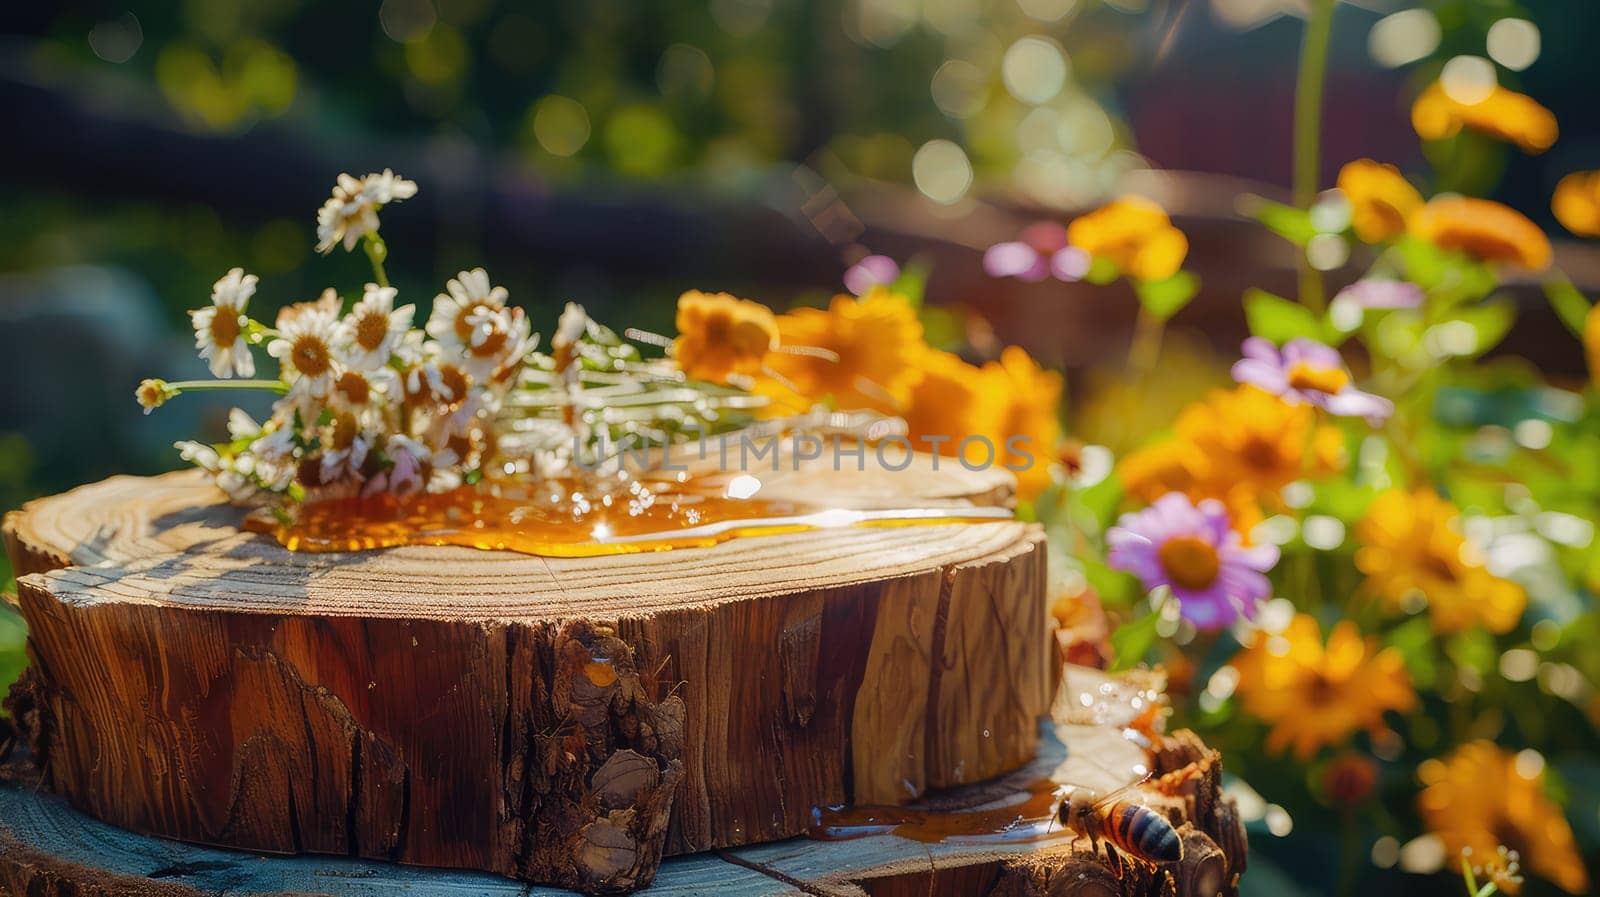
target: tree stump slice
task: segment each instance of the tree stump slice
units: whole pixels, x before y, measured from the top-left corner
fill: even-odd
[[[242,517],[200,473],[117,478],[32,503],[4,522],[29,633],[30,668],[12,697],[46,788],[96,818],[134,831],[255,852],[328,854],[488,872],[598,892],[646,885],[660,857],[788,838],[807,830],[814,806],[906,803],[934,790],[990,778],[1024,766],[1033,757],[1052,682],[1042,531],[1022,522],[841,529],[737,540],[716,547],[572,560],[429,546],[333,554],[298,554],[238,527]],[[919,456],[911,470],[894,473],[804,471],[770,477],[762,496],[810,496],[830,477],[845,476],[861,506],[994,504],[1011,500],[1009,473],[972,471]]]
[[[1141,800],[1165,810],[1184,836],[1185,860],[1166,872],[1122,858],[1109,862],[1104,853],[1058,829],[1039,840],[1009,843],[927,843],[882,833],[844,841],[794,840],[668,859],[643,897],[685,897],[715,893],[724,897],[950,897],[1210,897],[1235,895],[1245,859],[1242,827],[1231,802],[1218,791],[1220,774],[1213,755],[1188,732],[1161,739],[1154,754],[1156,772],[1170,785],[1144,785]],[[95,821],[35,787],[33,766],[15,762],[0,770],[0,890],[37,897],[164,897],[299,895],[330,897],[554,897],[565,892],[481,873],[428,869],[347,858],[311,857],[269,858],[138,835]],[[998,781],[942,793],[935,804],[953,814],[1021,801],[1040,778],[1059,774],[1073,750],[1084,728],[1046,726],[1036,761]],[[1085,751],[1099,751],[1104,737],[1100,733],[1082,742]]]

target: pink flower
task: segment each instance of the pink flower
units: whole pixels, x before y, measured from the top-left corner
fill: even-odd
[[[847,270],[843,276],[843,284],[853,295],[862,296],[876,286],[886,286],[895,282],[900,276],[900,267],[891,257],[880,255],[870,255],[863,258]]]
[[[1091,259],[1083,250],[1067,245],[1065,228],[1053,222],[1039,222],[1025,229],[1018,240],[996,244],[985,252],[983,263],[986,273],[992,277],[1015,277],[1030,282],[1038,282],[1052,276],[1064,282],[1073,282],[1082,278],[1088,271]]]
[[[1335,297],[1335,301],[1346,301],[1366,309],[1391,309],[1414,308],[1420,306],[1424,297],[1424,292],[1419,286],[1406,281],[1384,278],[1366,278],[1358,281],[1342,289]]]
[[[1110,566],[1137,576],[1148,592],[1165,585],[1179,601],[1180,614],[1201,630],[1217,630],[1240,618],[1253,619],[1258,605],[1271,595],[1271,585],[1265,573],[1276,564],[1280,553],[1274,545],[1244,546],[1240,535],[1232,529],[1227,511],[1219,501],[1208,499],[1196,506],[1182,493],[1167,493],[1142,512],[1124,514],[1107,533]]]
[[[1372,426],[1379,426],[1393,413],[1394,407],[1390,400],[1355,388],[1350,374],[1336,349],[1307,338],[1295,338],[1280,349],[1267,339],[1252,336],[1242,344],[1243,358],[1233,365],[1232,374],[1236,381],[1258,387],[1281,398],[1291,404],[1311,404],[1335,415],[1365,417]]]

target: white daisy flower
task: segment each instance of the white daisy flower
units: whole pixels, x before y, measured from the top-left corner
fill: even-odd
[[[253,497],[259,490],[254,475],[254,460],[250,455],[224,456],[208,445],[193,441],[181,441],[174,444],[182,458],[212,474],[216,484],[234,503],[243,502]]]
[[[325,429],[321,441],[325,447],[321,457],[319,473],[320,485],[325,485],[348,479],[358,481],[363,479],[362,469],[374,440],[372,436],[363,432],[355,416],[346,414],[337,416],[332,424]]]
[[[254,275],[246,275],[242,268],[233,268],[215,283],[211,295],[211,305],[190,312],[195,333],[195,342],[200,358],[208,360],[211,373],[220,378],[254,376],[255,366],[245,335],[246,307],[257,286],[258,278]]]
[[[464,318],[471,331],[461,349],[463,358],[462,367],[479,382],[489,382],[520,361],[532,347],[531,325],[521,308],[492,309],[482,305],[474,307]]]
[[[391,434],[385,444],[384,451],[392,466],[371,478],[362,492],[363,497],[385,492],[389,492],[403,498],[416,494],[424,489],[426,472],[424,468],[433,453],[421,442],[401,434]]]
[[[358,370],[374,370],[382,367],[400,344],[411,327],[415,309],[412,305],[393,308],[397,289],[368,283],[362,298],[340,323],[336,342],[343,364]]]
[[[492,286],[485,270],[478,268],[471,271],[463,271],[445,285],[447,292],[437,295],[425,328],[429,336],[438,341],[443,350],[460,353],[473,337],[474,325],[468,318],[479,311],[497,311],[505,308],[508,294],[504,287]]]
[[[588,317],[583,307],[575,302],[567,302],[560,317],[556,330],[551,339],[551,348],[558,353],[569,349],[586,333]]]
[[[339,175],[331,196],[318,211],[318,252],[325,254],[341,243],[348,252],[365,234],[376,232],[379,227],[377,212],[386,203],[407,199],[416,194],[417,186],[414,182],[398,177],[389,168],[380,173],[373,173],[359,179],[343,172]]]
[[[318,301],[298,303],[284,308],[277,318],[278,337],[268,344],[268,353],[280,361],[280,376],[291,383],[290,397],[323,399],[338,373],[333,346],[338,329],[339,299],[332,289],[328,289]]]
[[[237,441],[248,439],[253,439],[261,434],[261,425],[255,422],[251,416],[240,408],[234,407],[229,412],[226,425],[231,441]]]

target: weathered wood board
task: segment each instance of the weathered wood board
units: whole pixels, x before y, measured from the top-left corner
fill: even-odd
[[[1186,859],[1170,877],[1129,862],[1118,872],[1087,844],[1058,829],[1039,840],[927,843],[884,833],[840,841],[796,840],[669,859],[644,897],[778,897],[782,895],[817,897],[955,897],[1048,894],[1058,897],[1203,897],[1235,893],[1236,878],[1245,865],[1243,833],[1231,804],[1216,793],[1219,774],[1196,741],[1180,733],[1155,752],[1157,771],[1177,783],[1168,794],[1153,788],[1146,799],[1184,824]],[[435,870],[342,858],[266,858],[137,835],[95,821],[31,786],[29,772],[13,763],[0,786],[0,884],[29,897],[155,897],[318,895],[329,897],[498,897],[553,897],[564,892],[479,873]],[[953,813],[1015,803],[1035,781],[1064,773],[1068,750],[1047,725],[1036,761],[999,781],[940,795],[936,805]],[[1069,742],[1084,730],[1063,728]]]

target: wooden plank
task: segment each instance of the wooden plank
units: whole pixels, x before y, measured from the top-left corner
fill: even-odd
[[[327,857],[263,857],[137,835],[99,822],[31,786],[25,766],[14,760],[0,779],[0,883],[33,897],[109,895],[144,897],[319,895],[323,897],[467,897],[555,897],[571,893],[484,874]],[[1010,840],[976,837],[934,843],[878,832],[846,840],[796,839],[720,852],[670,858],[642,897],[683,897],[714,894],[718,897],[884,897],[888,895],[978,895],[1026,893],[1055,879],[1051,894],[1068,897],[1138,897],[1173,894],[1195,897],[1234,893],[1232,878],[1209,872],[1196,890],[1183,865],[1169,873],[1131,863],[1120,869],[1054,823],[1034,819],[1019,830],[1044,836]],[[948,792],[930,803],[955,816],[1018,804],[1039,781],[1061,776],[1073,754],[1057,734],[1076,744],[1086,728],[1044,726],[1040,753],[1031,764],[1001,779]],[[1215,849],[1207,835],[1184,826],[1191,854]],[[1079,749],[1101,751],[1097,735]],[[1173,738],[1168,749],[1181,752],[1186,742]]]

